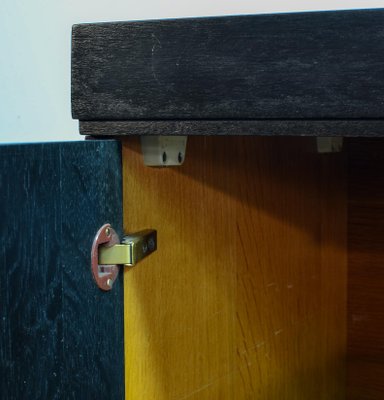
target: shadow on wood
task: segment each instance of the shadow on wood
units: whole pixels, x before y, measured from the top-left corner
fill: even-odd
[[[158,252],[141,265],[125,272],[126,385],[128,398],[187,399],[238,399],[253,398],[342,399],[345,388],[346,316],[346,212],[345,159],[342,154],[321,157],[314,153],[313,143],[306,139],[238,138],[214,138],[196,137],[189,140],[186,162],[181,168],[156,169],[143,166],[138,139],[125,140],[123,149],[124,175],[124,222],[126,230],[136,230],[148,225],[158,229]]]

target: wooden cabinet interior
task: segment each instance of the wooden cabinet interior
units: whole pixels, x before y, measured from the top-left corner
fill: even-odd
[[[384,270],[383,266],[384,250],[384,141],[379,139],[351,139],[348,146],[349,163],[348,242],[348,331],[347,384],[349,400],[378,400],[384,398]]]
[[[123,142],[124,222],[126,231],[140,229],[144,226],[152,226],[158,229],[158,252],[138,267],[125,271],[125,350],[126,398],[166,399],[345,399],[347,295],[347,164],[346,153],[323,155],[316,154],[315,140],[310,138],[268,137],[189,137],[186,162],[181,168],[155,169],[143,166],[138,138],[130,137]]]

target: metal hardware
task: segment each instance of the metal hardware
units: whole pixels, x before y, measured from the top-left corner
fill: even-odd
[[[157,235],[155,230],[145,230],[124,237],[121,244],[117,244],[111,247],[103,246],[99,248],[99,265],[121,264],[128,266],[133,266],[157,249]]]
[[[121,243],[117,234],[110,224],[105,224],[100,228],[95,237],[92,248],[91,255],[91,268],[94,279],[99,288],[105,291],[111,290],[114,282],[117,278],[119,270],[119,265],[129,266],[133,266],[153,252],[157,250],[157,231],[149,229],[131,234],[125,236]]]
[[[119,270],[119,266],[115,264],[105,265],[99,265],[99,250],[101,246],[110,247],[120,243],[119,236],[111,226],[110,224],[104,224],[98,231],[94,239],[91,252],[91,266],[93,277],[95,281],[99,288],[106,291],[111,290],[114,282],[117,278]]]
[[[187,136],[141,136],[141,145],[144,162],[145,165],[157,167],[170,166],[178,166],[182,165],[185,159]]]
[[[341,152],[343,147],[343,137],[317,137],[316,140],[317,148],[317,152],[320,153],[332,153]]]

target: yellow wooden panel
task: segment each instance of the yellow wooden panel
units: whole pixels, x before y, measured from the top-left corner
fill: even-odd
[[[151,168],[143,166],[137,137],[125,140],[123,151],[124,185],[124,222],[127,232],[149,227],[158,228],[158,251],[136,267],[125,271],[125,333],[126,399],[306,399],[342,399],[344,394],[345,346],[346,266],[345,244],[346,210],[344,164],[344,155],[316,155],[313,139],[305,138],[207,137],[190,137],[185,165],[177,168]]]

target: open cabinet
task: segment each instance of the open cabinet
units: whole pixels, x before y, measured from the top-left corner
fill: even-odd
[[[126,229],[137,229],[154,221],[159,227],[159,252],[135,270],[125,271],[125,302],[126,397],[164,398],[231,399],[255,398],[262,399],[381,399],[383,392],[381,348],[383,341],[382,328],[381,230],[383,194],[379,184],[384,173],[381,139],[349,139],[341,153],[317,154],[313,138],[229,137],[198,137],[189,141],[188,156],[183,166],[176,169],[153,169],[143,166],[137,139],[126,140],[123,147],[124,171],[124,219]]]
[[[315,13],[79,25],[73,29],[73,116],[80,120],[80,131],[93,138],[80,143],[1,147],[3,235],[6,239],[1,258],[5,274],[1,280],[2,328],[0,352],[2,398],[71,398],[130,399],[263,399],[380,399],[384,397],[383,278],[384,158],[383,25],[383,10]],[[96,230],[109,221],[120,234],[150,227],[157,230],[157,250],[135,267],[125,268],[110,291],[101,291],[91,279],[90,253]],[[177,167],[154,168],[144,165],[140,135],[188,135],[187,151]],[[319,154],[316,137],[345,137],[342,149]]]
[[[186,162],[176,169],[150,169],[144,166],[134,140],[127,140],[123,147],[124,170],[124,219],[126,229],[135,229],[143,225],[155,222],[158,227],[159,247],[157,254],[135,269],[125,271],[125,342],[126,398],[145,398],[246,399],[250,398],[271,399],[341,399],[345,391],[347,256],[347,195],[345,154],[318,155],[313,138],[211,137],[194,137],[189,139]]]

